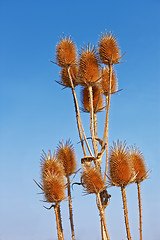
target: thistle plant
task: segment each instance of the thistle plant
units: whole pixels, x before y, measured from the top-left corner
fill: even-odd
[[[107,229],[105,211],[110,201],[111,195],[108,194],[108,185],[120,187],[122,195],[125,223],[128,240],[131,239],[127,206],[126,190],[126,186],[134,182],[137,184],[139,204],[140,240],[142,240],[142,220],[141,205],[140,184],[149,174],[146,168],[143,160],[143,156],[140,151],[133,147],[129,149],[126,144],[120,141],[114,142],[109,151],[109,112],[111,105],[111,95],[118,92],[118,78],[114,66],[120,63],[122,57],[120,48],[116,37],[113,33],[105,31],[101,36],[96,47],[89,44],[82,47],[77,54],[77,48],[71,37],[64,37],[60,39],[56,47],[56,62],[50,61],[60,67],[60,80],[56,82],[72,92],[73,99],[78,132],[83,154],[81,157],[81,173],[79,185],[82,185],[86,195],[95,194],[96,198],[96,204],[100,215],[101,235],[102,240],[110,239]],[[60,212],[60,202],[65,199],[65,189],[67,188],[68,195],[69,215],[72,235],[72,239],[75,240],[75,231],[73,221],[73,213],[71,191],[71,177],[75,172],[76,168],[75,151],[70,140],[65,143],[63,141],[58,144],[54,157],[49,151],[49,158],[44,152],[42,159],[42,184],[37,184],[43,191],[47,202],[55,203],[54,208],[59,210],[56,212],[58,239],[64,239],[63,234]],[[103,125],[103,131],[102,136],[99,135],[97,115],[105,111],[105,119]],[[83,112],[88,113],[89,123],[88,129],[89,135],[86,135],[83,125],[82,116]],[[77,96],[77,88],[79,87],[81,92],[80,97],[80,102]],[[102,161],[104,162],[105,169],[102,169]],[[104,152],[107,155],[104,157]]]

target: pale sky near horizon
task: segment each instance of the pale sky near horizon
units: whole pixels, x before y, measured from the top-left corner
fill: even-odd
[[[43,208],[44,203],[40,201],[43,197],[32,179],[40,181],[40,156],[43,148],[47,153],[49,149],[53,152],[61,138],[65,140],[70,139],[74,145],[77,156],[78,167],[80,167],[80,160],[82,156],[76,125],[74,107],[71,92],[67,89],[63,90],[54,80],[59,80],[59,67],[51,63],[50,60],[55,60],[55,51],[56,45],[63,33],[71,36],[78,49],[89,42],[96,46],[100,35],[106,31],[111,31],[116,35],[122,54],[126,52],[122,63],[116,66],[119,89],[124,89],[120,93],[112,96],[110,113],[109,144],[118,139],[127,141],[128,145],[136,144],[143,153],[148,167],[152,172],[149,178],[142,183],[143,235],[145,240],[160,240],[159,226],[160,220],[160,194],[159,190],[160,154],[160,30],[160,0],[137,1],[118,0],[80,1],[27,0],[22,1],[0,0],[0,132],[0,186],[1,190],[0,205],[0,240],[53,240],[57,238],[54,212]],[[75,186],[73,192],[73,205],[75,224],[76,240],[100,239],[99,215],[95,202],[95,196],[83,196],[83,189],[79,186]],[[121,240],[126,238],[120,189],[112,187],[107,190],[112,195],[111,201],[106,211],[107,226],[111,240]],[[138,232],[138,214],[136,185],[127,186],[128,207],[131,231],[134,240],[139,239]],[[71,239],[68,218],[67,200],[62,205],[62,212],[65,240]],[[101,135],[103,128],[104,113],[98,113],[99,123],[98,128]],[[88,117],[87,113],[81,113],[85,128],[88,122]],[[75,179],[79,181],[78,173]],[[79,88],[76,89],[79,97]]]

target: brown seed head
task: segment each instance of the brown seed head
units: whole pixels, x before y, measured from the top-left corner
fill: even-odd
[[[69,66],[75,62],[76,60],[76,50],[75,45],[71,39],[70,37],[63,37],[65,38],[61,38],[59,43],[57,44],[56,51],[56,59],[58,63],[61,67],[65,67]]]
[[[123,143],[118,141],[116,145],[116,143],[113,144],[113,147],[110,148],[109,165],[109,173],[111,181],[114,185],[122,187],[125,186],[131,182],[133,172],[132,169],[132,165],[129,160],[129,155],[126,147],[126,143],[122,144]]]
[[[100,172],[97,168],[90,166],[92,167],[88,167],[83,170],[82,177],[82,183],[84,187],[86,192],[90,194],[95,193],[97,194],[98,193],[102,191],[106,188],[105,183],[102,176]]]
[[[107,96],[109,91],[109,70],[108,68],[104,68],[102,71],[102,74],[101,87],[103,94]],[[117,80],[115,71],[112,71],[111,84],[111,94],[115,93],[117,90]]]
[[[135,182],[142,182],[148,175],[148,171],[146,170],[146,166],[142,152],[137,148],[135,146],[130,148],[130,159],[132,162],[134,170],[136,175]]]
[[[98,112],[103,110],[104,104],[104,103],[100,89],[98,86],[94,86],[92,87],[93,97],[93,107],[94,113]],[[82,109],[86,112],[90,112],[89,94],[89,92],[88,87],[84,87],[82,90],[81,95],[82,102],[84,109]]]
[[[66,176],[70,176],[71,175],[75,172],[76,166],[76,158],[73,146],[70,141],[67,141],[65,145],[63,141],[61,142],[60,142],[57,148],[57,160],[62,163],[64,168],[65,174]]]
[[[117,42],[116,37],[111,33],[104,32],[106,33],[100,37],[99,44],[99,55],[102,62],[103,63],[108,65],[117,63],[120,57],[120,49]]]
[[[60,72],[61,77],[61,81],[60,84],[65,85],[63,86],[67,87],[71,88],[71,84],[69,76],[68,71],[66,68],[62,68],[62,70]],[[70,73],[74,87],[75,86],[77,85],[77,80],[76,82],[78,74],[78,69],[77,65],[72,65],[70,68]]]
[[[51,203],[56,202],[54,203],[60,202],[65,199],[65,188],[64,179],[58,175],[57,174],[48,172],[45,177],[44,181],[43,182],[43,189],[46,200],[46,201]]]
[[[80,52],[79,67],[79,75],[80,81],[82,84],[83,85],[87,85],[87,84],[96,82],[99,78],[99,69],[98,56],[97,58],[96,52],[94,48],[91,48],[91,45],[87,45],[89,46],[81,49],[83,50]]]
[[[59,176],[59,177],[63,177],[64,173],[63,165],[59,162],[57,160],[54,154],[52,156],[50,150],[48,155],[48,157],[44,151],[43,150],[43,154],[41,156],[41,170],[42,184],[45,181],[46,175],[51,174],[55,174]]]

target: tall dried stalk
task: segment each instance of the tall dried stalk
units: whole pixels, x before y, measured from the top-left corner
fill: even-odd
[[[100,216],[102,224],[101,229],[104,229],[105,235],[106,233],[107,240],[110,240],[108,232],[106,225],[105,217],[105,213],[101,202],[100,194],[98,192],[97,194],[97,198],[99,206]],[[104,234],[103,235],[104,237]]]
[[[60,208],[59,204],[56,204],[54,207],[56,217],[57,229],[58,240],[64,240],[63,230],[62,226],[61,215]]]
[[[69,210],[70,222],[72,235],[72,239],[75,240],[74,226],[73,221],[72,205],[71,195],[70,182],[69,176],[67,176],[67,182],[68,196]]]
[[[86,137],[85,134],[82,124],[80,114],[78,102],[76,94],[73,83],[72,78],[70,72],[70,68],[68,68],[68,73],[71,84],[72,92],[73,97],[74,101],[76,114],[77,124],[79,135],[82,147],[84,155],[85,156],[87,155],[86,152],[82,136],[83,133],[84,140],[88,149],[88,150],[91,155],[92,156],[93,156],[92,152],[90,148]]]
[[[142,213],[141,198],[141,193],[140,184],[141,183],[137,182],[138,197],[139,212],[139,228],[140,240],[142,240]]]
[[[128,215],[127,204],[126,194],[125,187],[121,187],[122,196],[123,204],[124,213],[125,221],[127,235],[127,239],[130,240],[131,240],[130,228],[129,227]]]
[[[106,141],[106,160],[105,171],[104,180],[106,180],[107,175],[108,159],[109,143],[108,145],[109,134],[108,136],[109,128],[109,110],[110,106],[111,92],[111,84],[112,70],[112,66],[110,63],[109,68],[109,83],[108,96],[106,97],[107,103],[106,115],[105,126],[103,140],[102,147],[102,149]]]
[[[94,127],[95,139],[97,139],[97,113],[94,113]],[[97,142],[96,140],[95,143],[96,156],[97,158],[98,153],[98,149]]]
[[[95,138],[94,125],[94,116],[93,101],[93,97],[92,86],[90,86],[88,87],[89,93],[89,97],[90,113],[90,128],[92,140],[93,147],[95,156],[96,156],[96,142]]]

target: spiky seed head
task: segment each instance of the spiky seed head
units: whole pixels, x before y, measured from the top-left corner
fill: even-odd
[[[99,87],[95,85],[95,86],[92,87],[93,99],[93,107],[94,113],[101,111],[102,111],[102,110],[104,106],[104,100],[103,98]],[[82,102],[84,109],[85,112],[90,112],[90,106],[89,95],[89,91],[88,87],[84,87],[82,90],[81,95]]]
[[[117,141],[117,143],[116,144],[114,141],[113,146],[110,147],[109,164],[109,176],[111,180],[111,181],[114,185],[122,187],[127,185],[128,184],[129,184],[132,179],[133,174],[132,165],[130,161],[129,160],[129,156],[125,141],[124,143]]]
[[[135,182],[141,182],[145,179],[146,179],[148,175],[148,171],[146,169],[146,165],[144,159],[144,157],[142,153],[139,149],[134,146],[130,148],[130,159],[132,162],[134,170],[136,175]]]
[[[118,45],[116,37],[110,32],[109,33],[105,32],[105,34],[102,34],[99,41],[99,55],[102,63],[106,64],[108,65],[117,63],[119,59],[121,54],[120,53],[120,49]]]
[[[43,154],[41,156],[41,170],[42,184],[45,181],[46,175],[50,174],[52,174],[50,175],[55,174],[60,177],[63,177],[64,173],[64,169],[62,164],[61,163],[57,161],[56,157],[53,153],[53,156],[49,150],[48,157],[47,155],[43,150]]]
[[[107,96],[109,91],[109,68],[104,68],[102,71],[102,77],[100,85],[101,83],[101,87],[103,94]],[[117,80],[115,71],[113,69],[111,79],[111,94],[115,93],[117,90]]]
[[[95,193],[95,194],[99,193],[105,189],[106,188],[105,183],[101,174],[99,170],[99,169],[96,168],[92,166],[90,167],[86,167],[83,171],[82,176],[81,180],[82,178],[82,183],[84,187],[86,192],[89,194]]]
[[[75,172],[76,166],[76,159],[75,152],[73,146],[70,141],[70,140],[65,143],[63,141],[59,143],[58,147],[57,148],[57,160],[62,163],[64,168],[65,174],[66,176],[70,176],[71,175]]]
[[[93,83],[92,84],[98,80],[99,78],[99,67],[98,58],[95,50],[94,47],[92,49],[91,45],[86,46],[88,47],[82,48],[82,49],[80,53],[79,66],[79,78],[82,85],[88,85],[89,83]]]
[[[76,50],[75,45],[71,38],[69,37],[64,37],[63,39],[62,37],[56,47],[56,58],[57,62],[61,67],[65,67],[69,66],[75,62],[76,60]]]
[[[69,76],[68,71],[66,68],[62,68],[60,72],[61,80],[61,82],[60,83],[66,87],[67,87],[71,88],[71,84]],[[70,68],[70,73],[74,87],[75,86],[79,83],[77,83],[78,69],[77,65],[72,65]]]
[[[60,202],[65,199],[65,185],[64,180],[63,178],[59,176],[59,174],[48,172],[45,177],[45,178],[43,182],[43,189],[45,197],[47,202],[54,203],[52,202],[56,203]]]

